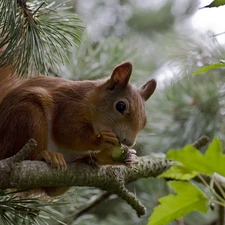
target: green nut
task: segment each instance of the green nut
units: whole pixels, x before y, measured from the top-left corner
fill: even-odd
[[[123,162],[121,163],[125,162],[126,158],[127,159],[129,152],[129,148],[127,146],[120,144],[122,145],[118,147],[114,147],[111,151],[111,155],[113,159],[114,160],[118,162]]]

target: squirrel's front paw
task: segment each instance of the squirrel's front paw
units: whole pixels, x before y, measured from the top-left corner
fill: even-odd
[[[128,149],[127,156],[124,161],[125,163],[125,164],[129,165],[134,164],[138,164],[138,159],[136,154],[136,150],[132,149]]]
[[[112,148],[114,145],[114,147],[116,146],[120,146],[119,140],[118,139],[116,135],[116,134],[111,131],[101,131],[97,136],[97,141],[100,149],[98,150],[108,149]]]
[[[67,164],[62,154],[57,152],[51,152],[44,150],[42,151],[38,154],[38,155],[36,159],[39,160],[44,160],[48,163],[53,167],[57,167],[55,168],[62,170],[66,170],[67,166]]]

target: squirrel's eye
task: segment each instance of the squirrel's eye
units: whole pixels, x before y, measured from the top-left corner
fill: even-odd
[[[116,107],[117,111],[121,113],[122,115],[126,109],[126,104],[122,101],[120,101],[116,103]]]

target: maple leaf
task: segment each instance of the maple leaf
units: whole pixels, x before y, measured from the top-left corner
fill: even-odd
[[[167,154],[167,158],[172,159],[179,162],[183,164],[183,165],[187,170],[191,170],[200,173],[206,174],[211,176],[214,172],[216,172],[223,176],[225,176],[225,154],[223,154],[223,150],[222,145],[220,140],[216,136],[213,140],[206,151],[203,155],[199,150],[194,147],[190,145],[185,146],[183,149],[177,150],[169,150]]]
[[[195,210],[200,211],[204,213],[206,213],[209,207],[209,201],[208,199],[201,190],[194,185],[188,182],[182,181],[172,181],[167,183],[177,192],[177,195],[170,194],[159,199],[160,205],[154,208],[154,213],[150,216],[149,220],[148,225],[162,225],[167,224],[172,221],[176,219],[178,219],[191,212]]]

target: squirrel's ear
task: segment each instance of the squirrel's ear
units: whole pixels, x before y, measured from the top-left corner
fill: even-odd
[[[132,64],[129,62],[125,62],[115,67],[113,71],[111,76],[107,82],[109,86],[108,85],[108,89],[114,89],[118,84],[118,86],[123,88],[126,87],[129,81],[131,75],[132,69]]]
[[[155,80],[153,79],[151,79],[140,88],[139,91],[141,95],[144,99],[146,102],[149,98],[154,92],[156,88],[156,84],[157,84]]]

